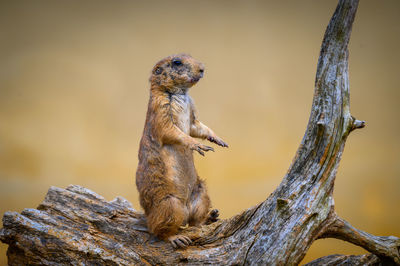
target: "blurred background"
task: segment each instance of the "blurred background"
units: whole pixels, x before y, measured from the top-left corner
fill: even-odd
[[[205,76],[190,92],[196,103],[200,119],[231,145],[228,149],[216,148],[216,153],[207,153],[206,157],[195,156],[199,175],[206,179],[214,206],[219,209],[223,218],[227,218],[264,200],[277,186],[286,172],[304,133],[311,108],[316,66],[323,34],[336,5],[337,0],[273,1],[162,1],[0,1],[0,216],[6,211],[20,211],[25,208],[35,208],[44,198],[49,186],[65,187],[70,184],[80,184],[111,200],[119,194],[132,202],[136,209],[140,209],[134,180],[137,163],[138,147],[143,128],[149,93],[148,79],[153,65],[160,59],[173,53],[186,52],[204,63],[206,67]],[[337,212],[355,226],[376,235],[400,235],[400,185],[399,90],[400,2],[396,0],[362,0],[357,13],[350,44],[351,111],[354,116],[367,122],[367,128],[350,134],[338,173],[334,194]],[[334,253],[361,254],[367,252],[346,242],[331,239],[315,241],[303,262]],[[0,264],[6,264],[6,245],[0,244]]]

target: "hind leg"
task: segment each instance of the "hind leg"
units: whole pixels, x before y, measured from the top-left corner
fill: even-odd
[[[207,223],[207,225],[215,222],[219,220],[219,213],[218,209],[214,209],[210,211],[205,222],[206,225]]]
[[[188,212],[186,206],[183,205],[180,200],[172,196],[167,196],[156,206],[151,209],[147,214],[147,222],[149,231],[155,235],[159,238],[166,241],[167,240],[171,243],[174,248],[180,247],[182,248],[187,246],[192,242],[188,237],[177,234],[179,227],[187,220]]]
[[[203,181],[198,178],[197,182],[194,188],[190,198],[189,207],[189,222],[188,220],[190,226],[195,226],[203,224],[208,224],[216,221],[218,216],[218,210],[214,210],[210,211],[211,206],[211,202],[205,185]]]

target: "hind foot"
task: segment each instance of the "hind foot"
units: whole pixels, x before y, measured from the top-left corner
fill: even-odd
[[[168,239],[171,244],[175,249],[180,248],[184,248],[188,246],[192,243],[192,241],[189,237],[182,235],[172,235],[174,236],[170,236]]]
[[[207,217],[206,223],[207,225],[215,222],[219,220],[219,213],[218,209],[214,209],[210,211],[209,214],[208,219]]]

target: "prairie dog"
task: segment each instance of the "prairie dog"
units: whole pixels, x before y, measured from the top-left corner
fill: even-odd
[[[211,203],[204,182],[199,178],[194,165],[193,156],[193,150],[204,156],[204,152],[214,151],[212,147],[203,144],[194,138],[206,139],[223,147],[229,146],[210,129],[198,120],[193,102],[187,91],[203,77],[204,65],[187,54],[178,54],[164,58],[154,66],[150,79],[151,88],[145,125],[139,148],[139,162],[136,174],[136,183],[139,193],[140,203],[146,214],[148,230],[162,240],[170,241],[173,247],[185,247],[191,243],[191,239],[182,235],[177,235],[180,226],[188,225],[193,226],[214,222],[218,219],[218,210],[211,210]]]

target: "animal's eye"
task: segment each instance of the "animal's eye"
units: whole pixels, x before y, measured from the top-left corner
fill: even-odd
[[[182,61],[179,59],[175,59],[171,62],[175,65],[178,66],[182,65]]]
[[[163,69],[164,68],[158,67],[155,69],[155,74],[157,74],[157,75],[162,73]]]

